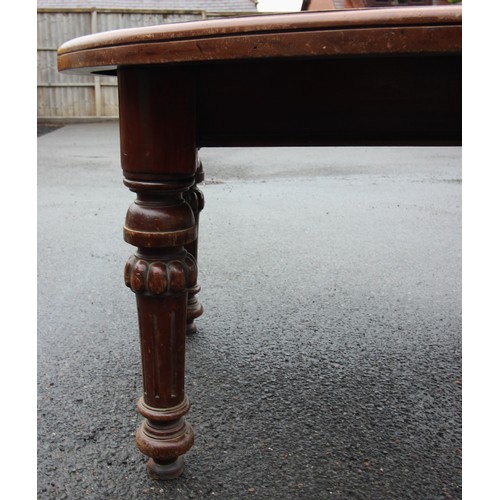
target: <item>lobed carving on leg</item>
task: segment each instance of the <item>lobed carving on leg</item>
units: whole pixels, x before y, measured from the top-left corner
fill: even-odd
[[[124,276],[125,284],[135,293],[145,294],[155,296],[180,293],[195,286],[197,281],[197,267],[195,258],[183,250],[184,256],[170,260],[150,260],[133,255],[130,257],[125,266]]]

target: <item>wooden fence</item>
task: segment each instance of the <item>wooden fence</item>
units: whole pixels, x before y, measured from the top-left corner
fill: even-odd
[[[57,48],[64,42],[77,37],[98,32],[124,28],[137,27],[217,17],[257,14],[254,12],[209,13],[204,11],[105,9],[38,9],[37,76],[38,108],[37,114],[39,122],[99,120],[116,119],[118,115],[118,106],[117,83],[115,77],[81,76],[57,72]]]

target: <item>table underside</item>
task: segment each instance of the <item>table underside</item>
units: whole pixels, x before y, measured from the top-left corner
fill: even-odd
[[[461,56],[440,56],[358,58],[321,60],[269,61],[215,64],[196,70],[196,121],[197,146],[204,146],[379,145],[459,145],[461,140]]]

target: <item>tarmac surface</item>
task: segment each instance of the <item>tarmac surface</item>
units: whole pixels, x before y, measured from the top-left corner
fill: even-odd
[[[135,196],[121,184],[117,123],[67,125],[38,137],[38,498],[45,499],[297,499],[461,499],[461,148],[353,148],[213,149],[200,151],[206,173],[199,245],[199,297],[206,311],[197,322],[200,331],[187,339],[186,390],[193,405],[187,417],[196,432],[195,445],[187,454],[185,475],[171,482],[156,482],[147,477],[144,458],[134,444],[135,431],[142,419],[134,407],[141,393],[141,369],[134,295],[123,284],[123,266],[134,249],[121,240],[124,215]]]

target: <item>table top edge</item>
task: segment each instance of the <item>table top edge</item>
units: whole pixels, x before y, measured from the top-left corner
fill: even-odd
[[[59,55],[82,50],[136,43],[148,43],[161,41],[236,35],[245,35],[249,33],[269,33],[329,29],[353,29],[380,25],[402,26],[444,24],[462,24],[462,6],[431,6],[429,7],[407,7],[375,8],[329,11],[312,11],[292,13],[261,15],[181,22],[142,27],[112,30],[83,36],[70,40],[61,45],[58,50]]]
[[[233,45],[239,41],[243,43],[251,37],[259,40],[286,38],[293,36],[319,35],[326,32],[351,32],[363,30],[367,33],[383,28],[387,29],[402,30],[415,27],[431,28],[462,27],[462,6],[432,6],[430,7],[401,7],[289,13],[194,21],[109,31],[76,38],[65,43],[58,49],[58,65],[60,71],[89,68],[86,71],[92,71],[99,67],[116,68],[114,58],[108,54],[121,50],[121,63],[123,63],[123,50],[150,47],[152,51],[157,47],[164,52],[166,47],[171,47],[172,62],[183,62],[175,58],[176,44],[184,44],[182,58],[185,62],[190,60],[190,45],[197,53],[199,49],[197,42],[223,43],[229,39]],[[199,61],[200,55],[196,54],[194,59]],[[260,57],[256,53],[250,57]],[[169,63],[169,54],[165,58]]]

